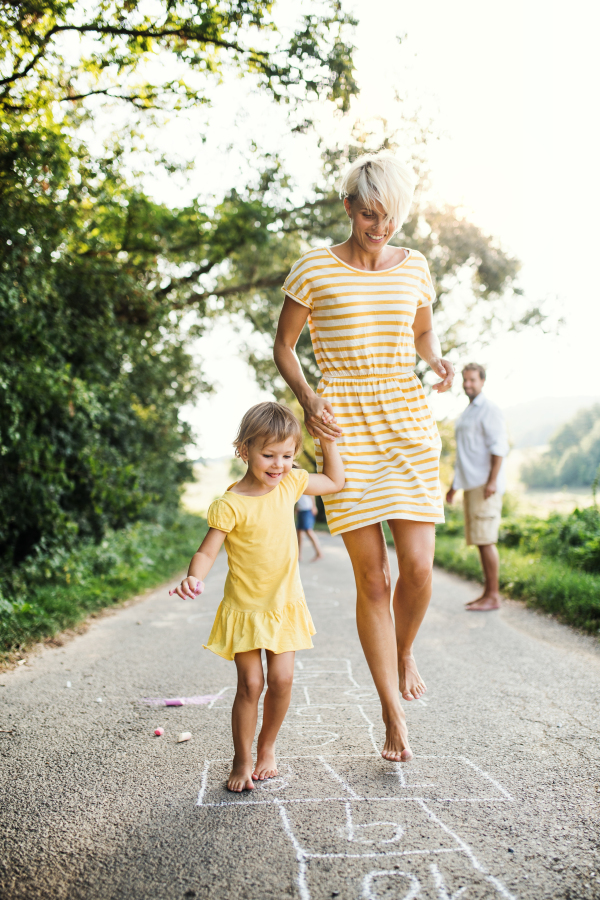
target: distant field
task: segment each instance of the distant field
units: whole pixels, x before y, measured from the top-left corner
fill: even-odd
[[[544,519],[552,512],[556,512],[568,514],[578,507],[583,508],[593,505],[593,496],[590,488],[579,488],[567,487],[560,489],[549,490],[539,489],[528,489],[520,482],[519,471],[523,463],[542,453],[547,448],[544,446],[512,449],[507,459],[507,489],[518,501],[519,513],[536,515]]]
[[[205,463],[198,463],[194,465],[194,475],[196,480],[187,484],[182,499],[182,505],[185,510],[196,515],[205,515],[211,502],[217,497],[219,497],[236,478],[230,475],[231,459],[210,460]]]

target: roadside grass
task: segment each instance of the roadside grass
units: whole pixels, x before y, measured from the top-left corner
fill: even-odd
[[[600,634],[600,575],[583,571],[561,559],[539,553],[526,552],[522,548],[505,546],[500,542],[498,546],[500,557],[500,588],[505,595],[514,599],[524,600],[528,606],[542,610],[555,616],[565,623],[596,635]],[[465,544],[463,532],[462,514],[459,510],[447,509],[447,524],[436,527],[435,564],[466,578],[483,583],[479,554],[476,548]],[[388,545],[393,542],[388,526],[384,522],[384,529]]]
[[[517,549],[499,545],[500,561],[500,586],[504,594],[512,598],[524,600],[528,606],[541,609],[558,617],[568,624],[597,635],[600,631],[600,576],[578,570],[561,561],[544,556],[526,554]],[[483,582],[478,550],[474,547],[467,547],[462,536],[442,534],[436,537],[435,563],[441,567],[478,582]]]
[[[100,544],[84,543],[70,551],[55,548],[45,556],[40,556],[19,567],[3,584],[0,599],[0,660],[16,650],[22,650],[33,643],[50,637],[60,631],[75,626],[93,612],[119,603],[166,580],[186,567],[205,534],[207,527],[205,518],[180,511],[175,518],[166,524],[138,522],[122,530],[108,533]]]

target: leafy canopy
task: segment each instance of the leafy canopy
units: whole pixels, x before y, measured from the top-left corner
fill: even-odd
[[[255,78],[258,86],[277,100],[297,105],[308,99],[330,99],[346,110],[350,96],[356,92],[349,32],[354,20],[342,10],[340,0],[322,0],[317,12],[304,15],[295,28],[282,29],[274,19],[274,0],[141,0],[49,0],[23,0],[0,4],[0,108],[9,111],[30,111],[94,96],[120,99],[140,108],[178,109],[209,100],[208,85],[227,70]]]

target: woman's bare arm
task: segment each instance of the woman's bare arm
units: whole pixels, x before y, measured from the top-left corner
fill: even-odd
[[[415,347],[418,354],[443,381],[433,385],[433,390],[442,393],[451,388],[455,372],[452,364],[441,356],[441,346],[438,338],[433,329],[432,307],[428,305],[417,310],[413,324]]]
[[[309,314],[309,309],[286,296],[280,316],[274,347],[274,360],[280,373],[298,400],[304,411],[306,427],[312,437],[333,441],[342,434],[341,430],[335,422],[335,416],[330,403],[318,397],[308,384],[295,351],[296,344]],[[323,421],[323,411],[329,413],[328,421]]]

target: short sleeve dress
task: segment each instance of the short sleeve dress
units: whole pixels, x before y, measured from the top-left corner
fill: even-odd
[[[329,529],[335,535],[389,519],[403,519],[435,523],[444,522],[439,476],[440,437],[420,382],[414,372],[415,350],[412,327],[417,309],[433,303],[435,295],[426,259],[419,251],[409,250],[402,264],[378,272],[358,270],[341,261],[330,249],[312,249],[294,264],[282,288],[285,294],[310,310],[308,321],[314,351],[322,376],[316,393],[330,401],[344,435],[338,442],[346,473],[346,485],[339,493],[324,498]],[[322,453],[316,441],[317,468],[322,471]]]
[[[267,649],[276,653],[313,648],[311,637],[316,632],[306,603],[298,566],[298,547],[294,519],[294,505],[306,488],[309,473],[301,469],[292,469],[273,490],[261,496],[251,497],[228,491],[210,505],[207,518],[209,526],[226,533],[225,544],[229,568],[224,590],[224,596],[219,606],[206,648],[228,660],[233,660],[236,653],[257,649]]]

